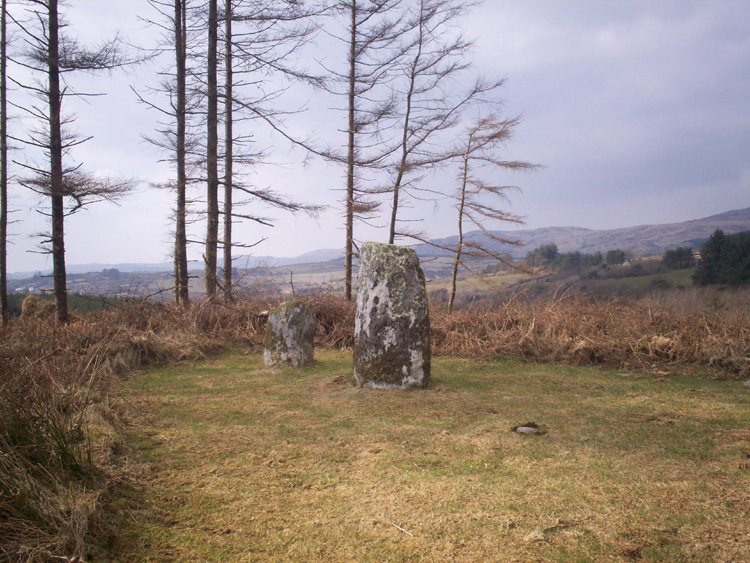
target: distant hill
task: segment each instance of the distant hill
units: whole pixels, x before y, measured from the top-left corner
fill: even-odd
[[[711,236],[716,229],[721,229],[728,234],[750,230],[750,207],[681,223],[657,225],[648,225],[610,230],[594,230],[575,227],[556,227],[511,231],[493,231],[494,236],[523,241],[523,246],[499,245],[478,230],[467,234],[465,238],[482,241],[498,251],[510,253],[516,260],[525,257],[526,253],[545,244],[554,243],[560,252],[573,252],[592,253],[618,249],[627,250],[638,256],[660,255],[666,250],[682,246],[697,247]],[[294,257],[252,256],[240,256],[235,263],[241,270],[258,267],[275,268],[294,266],[305,266],[305,270],[328,271],[343,264],[343,251],[339,249],[320,249]],[[105,264],[68,265],[68,274],[99,273],[103,270],[115,268],[123,273],[171,273],[172,263],[142,264],[135,263]],[[419,244],[414,246],[421,258],[449,256],[450,252],[425,244]],[[457,236],[433,240],[436,244],[450,247],[456,243]],[[11,274],[10,279],[21,280],[32,278],[33,272]],[[202,262],[190,262],[190,270],[202,270]]]
[[[700,219],[680,223],[656,225],[647,225],[609,230],[595,230],[573,227],[554,227],[529,230],[507,231],[492,231],[493,235],[504,238],[523,241],[523,246],[502,245],[493,241],[480,231],[473,231],[467,234],[466,238],[480,241],[491,246],[495,250],[509,253],[516,259],[525,257],[526,253],[540,246],[552,243],[556,244],[560,252],[578,252],[587,253],[604,252],[614,249],[627,250],[638,256],[660,255],[667,250],[682,246],[697,247],[711,236],[716,229],[721,229],[728,234],[750,230],[750,208],[740,210],[735,210]],[[441,256],[449,253],[426,244],[414,246],[421,257]],[[457,236],[433,240],[438,245],[451,246],[456,244]]]
[[[106,269],[116,269],[122,272],[151,272],[158,273],[171,271],[174,266],[170,263],[90,263],[86,264],[74,264],[66,265],[66,274],[79,274],[95,272],[100,272]],[[51,270],[47,271],[33,272],[18,272],[9,274],[9,279],[25,279],[40,275],[46,277],[52,275]],[[197,262],[191,262],[191,269],[194,263],[197,269]]]
[[[234,264],[241,269],[249,269],[259,267],[267,267],[271,268],[292,265],[318,263],[343,258],[344,254],[342,249],[323,249],[309,252],[296,257],[250,256],[238,256]],[[68,274],[98,273],[106,269],[116,269],[123,273],[146,272],[158,273],[171,272],[173,267],[172,263],[89,263],[67,265],[66,270]],[[18,272],[9,275],[9,279],[27,279],[33,277],[37,272]],[[191,271],[203,270],[203,263],[199,261],[190,261],[188,265]],[[50,277],[51,271],[38,273]],[[219,259],[219,267],[223,267],[223,261]]]

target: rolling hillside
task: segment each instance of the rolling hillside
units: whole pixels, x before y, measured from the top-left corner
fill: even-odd
[[[650,225],[611,230],[595,230],[573,227],[555,227],[527,230],[492,232],[497,236],[524,241],[522,246],[491,244],[498,250],[509,253],[516,259],[522,259],[530,251],[540,246],[551,243],[556,244],[560,252],[604,253],[613,249],[627,250],[638,256],[660,255],[667,249],[683,246],[697,247],[717,229],[723,229],[727,234],[750,230],[750,208],[728,212],[701,219],[675,224]],[[149,293],[171,287],[171,264],[87,264],[69,266],[68,291],[90,294]],[[331,284],[343,278],[343,251],[336,249],[322,249],[291,258],[264,256],[239,257],[236,263],[240,270],[253,270],[249,281],[263,279],[266,286],[270,279],[288,286],[291,274],[299,287]],[[415,245],[428,278],[440,278],[448,274],[452,263],[451,252],[425,244]],[[27,273],[13,275],[9,281],[9,292],[51,291],[52,277]],[[202,295],[201,276],[197,274],[190,290]],[[455,237],[434,240],[436,244],[449,247],[457,242]],[[465,235],[470,239],[481,239],[486,236],[478,230]],[[104,272],[108,269],[117,269],[120,273],[114,277]],[[201,264],[196,262],[194,268],[199,271]]]
[[[728,234],[750,230],[750,209],[736,210],[700,219],[680,223],[656,225],[647,225],[610,230],[595,230],[573,227],[555,227],[529,230],[507,231],[493,231],[494,236],[524,241],[523,246],[501,245],[493,242],[479,231],[474,231],[466,235],[470,239],[490,243],[494,249],[510,253],[515,258],[523,258],[527,252],[545,244],[554,243],[560,252],[578,252],[586,253],[605,252],[612,249],[626,250],[640,256],[661,255],[665,250],[683,246],[689,246],[695,248],[711,236],[716,229],[721,229]],[[416,247],[420,257],[437,256],[448,254],[446,252],[422,243]],[[456,244],[457,236],[434,240],[437,245],[450,246]]]

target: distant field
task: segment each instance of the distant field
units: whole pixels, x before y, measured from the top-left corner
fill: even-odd
[[[750,562],[750,389],[737,382],[665,376],[656,379],[638,373],[439,358],[434,365],[432,386],[426,391],[376,392],[352,387],[350,354],[323,350],[315,366],[298,372],[264,368],[259,355],[234,350],[217,359],[137,373],[120,393],[133,408],[128,438],[138,458],[150,467],[140,485],[140,502],[122,513],[124,537],[113,548],[111,561],[210,562],[597,562],[601,561]],[[544,436],[522,436],[509,431],[512,426],[534,420],[548,430]]]
[[[683,270],[675,270],[657,274],[599,280],[596,283],[601,286],[617,287],[619,286],[634,289],[646,289],[650,287],[658,287],[666,283],[672,286],[685,288],[694,286],[692,278],[695,269],[685,269]],[[585,285],[586,281],[580,282]]]
[[[504,289],[520,282],[532,279],[530,275],[518,272],[503,272],[503,273],[469,276],[463,276],[457,280],[457,293],[461,294],[479,291],[487,291],[497,289]],[[427,284],[430,291],[443,289],[450,290],[450,279],[442,278]]]

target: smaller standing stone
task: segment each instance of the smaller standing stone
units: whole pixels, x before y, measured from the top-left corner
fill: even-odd
[[[301,301],[292,301],[283,303],[269,313],[266,326],[264,360],[266,366],[273,366],[277,364],[282,364],[297,368],[304,367],[313,362],[314,350],[315,312],[311,306]]]

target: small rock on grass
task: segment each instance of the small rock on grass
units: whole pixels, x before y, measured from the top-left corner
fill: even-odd
[[[534,422],[527,422],[527,423],[517,426],[511,428],[511,431],[521,434],[527,434],[531,435],[536,434],[546,434],[546,429],[545,429]]]
[[[524,538],[524,542],[527,544],[546,541],[546,538],[542,530],[535,530],[528,534]]]

